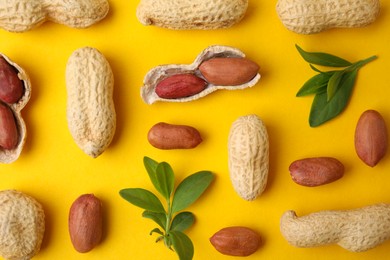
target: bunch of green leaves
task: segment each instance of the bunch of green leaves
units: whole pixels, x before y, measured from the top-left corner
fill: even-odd
[[[168,163],[164,162],[159,163],[148,157],[144,157],[144,165],[151,181],[155,188],[166,201],[166,207],[164,208],[163,204],[155,194],[145,189],[139,188],[132,188],[124,189],[119,192],[120,196],[132,204],[141,208],[145,209],[142,216],[152,220],[157,223],[160,228],[156,228],[151,231],[150,236],[154,233],[159,235],[156,242],[163,241],[168,248],[175,251],[181,260],[192,259],[194,252],[193,244],[189,237],[183,232],[187,229],[194,223],[195,218],[192,212],[182,211],[198,199],[208,187],[214,178],[211,172],[207,171],[201,171],[186,177],[177,187],[174,191],[174,173],[171,167]]]
[[[298,51],[305,61],[310,62],[310,66],[317,74],[309,79],[301,88],[295,96],[300,97],[314,94],[315,96],[311,108],[309,119],[309,123],[312,128],[320,125],[339,115],[346,107],[350,98],[357,75],[359,69],[371,61],[377,58],[377,56],[372,56],[366,59],[352,63],[344,59],[331,54],[320,52],[307,52],[305,51],[297,45],[296,46]],[[343,68],[344,69],[336,70],[322,71],[312,65],[314,64],[322,66]]]

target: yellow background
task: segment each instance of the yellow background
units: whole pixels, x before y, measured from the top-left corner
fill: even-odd
[[[122,188],[139,187],[154,190],[143,167],[142,158],[148,156],[158,161],[167,161],[172,165],[178,181],[199,170],[211,170],[215,175],[214,182],[200,200],[189,208],[196,216],[196,224],[186,232],[193,241],[195,249],[194,259],[230,259],[215,250],[209,242],[209,237],[222,228],[235,225],[247,226],[257,231],[265,239],[261,248],[247,259],[383,259],[389,256],[390,241],[365,253],[351,253],[335,245],[301,250],[290,246],[279,233],[279,221],[283,211],[293,209],[300,215],[326,209],[348,209],[381,202],[389,202],[390,158],[389,154],[373,169],[358,160],[353,143],[355,126],[361,113],[368,109],[375,109],[381,113],[390,126],[389,92],[390,43],[390,2],[382,0],[382,13],[375,23],[365,28],[329,30],[315,35],[298,35],[284,28],[277,16],[275,9],[276,1],[251,1],[245,17],[240,23],[228,29],[209,31],[174,31],[140,24],[135,14],[138,1],[110,0],[110,13],[103,21],[87,29],[74,29],[50,22],[25,33],[0,32],[0,50],[26,70],[32,81],[32,97],[22,113],[27,126],[28,139],[19,159],[13,163],[0,165],[0,189],[17,189],[35,197],[44,207],[46,215],[46,232],[41,250],[35,259],[177,259],[176,255],[161,244],[155,244],[155,236],[149,236],[149,231],[157,226],[152,221],[141,217],[142,210],[123,200],[118,193]],[[114,98],[117,117],[117,130],[113,141],[107,150],[97,159],[90,158],[77,147],[69,132],[66,119],[66,102],[65,69],[67,60],[73,51],[84,46],[95,47],[103,53],[111,65],[115,78]],[[149,69],[162,64],[189,64],[205,48],[213,44],[227,45],[241,49],[248,57],[259,64],[262,77],[257,85],[249,89],[233,91],[218,91],[199,100],[187,103],[156,103],[148,106],[140,99],[140,88]],[[361,68],[349,105],[339,117],[317,128],[309,128],[308,116],[313,97],[296,98],[295,94],[303,83],[315,74],[296,51],[294,44],[299,44],[304,50],[328,52],[352,61],[378,54],[378,59]],[[230,182],[227,161],[227,139],[231,123],[239,117],[248,114],[257,114],[266,123],[270,141],[270,168],[267,190],[253,202],[244,201],[235,193]],[[104,211],[104,238],[100,245],[87,254],[80,254],[73,249],[68,233],[67,221],[70,204],[83,193],[93,193],[102,200]],[[345,166],[345,176],[336,182],[320,187],[310,188],[299,186],[291,180],[288,169],[291,162],[297,159],[317,156],[330,156],[338,158]],[[205,141],[195,149],[163,151],[153,148],[145,137],[152,124],[162,122],[192,125],[200,131]]]

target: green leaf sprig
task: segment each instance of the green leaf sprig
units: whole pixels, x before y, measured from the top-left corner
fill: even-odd
[[[119,192],[120,196],[132,204],[141,208],[145,209],[142,216],[152,220],[157,223],[160,228],[156,228],[151,231],[150,236],[154,233],[159,235],[155,242],[163,241],[168,248],[175,251],[181,260],[189,260],[193,258],[194,252],[193,244],[189,237],[183,232],[187,229],[194,223],[195,219],[193,213],[186,211],[182,211],[196,201],[208,187],[214,178],[211,172],[207,171],[201,171],[186,177],[177,187],[174,191],[174,174],[173,170],[169,164],[165,162],[159,163],[148,157],[144,157],[144,165],[151,181],[155,188],[166,201],[166,207],[164,208],[163,204],[155,194],[147,190],[140,188],[130,188],[124,189]]]
[[[310,62],[310,66],[317,74],[309,79],[300,89],[295,96],[300,97],[314,94],[315,96],[311,108],[309,119],[309,123],[312,128],[320,125],[339,115],[346,107],[350,98],[357,75],[359,69],[371,61],[377,58],[377,56],[372,56],[366,59],[352,63],[344,59],[331,54],[320,52],[307,52],[305,51],[297,45],[296,46],[298,51],[305,61]],[[323,66],[344,68],[339,70],[322,71],[312,65],[312,64]]]

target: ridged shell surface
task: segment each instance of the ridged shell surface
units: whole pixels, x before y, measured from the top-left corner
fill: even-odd
[[[115,132],[116,124],[116,116],[113,99],[114,77],[110,66],[107,60],[97,49],[89,47],[84,47],[73,52],[68,61],[66,69],[67,103],[67,117],[69,129],[73,138],[78,146],[87,154],[94,158],[98,156],[108,147],[112,140]]]
[[[2,0],[0,3],[0,27],[8,31],[15,32],[27,31],[37,26],[42,23],[46,20],[46,13],[43,7],[42,1],[38,0],[28,0],[30,1],[22,0]]]
[[[45,229],[45,216],[43,208],[35,199],[21,192],[13,190],[0,191],[0,256],[6,259],[16,259],[25,260],[30,259],[39,252],[43,238]]]
[[[141,0],[141,1],[137,9],[137,16],[140,22],[145,25],[155,25],[161,27],[172,29],[177,29],[181,30],[186,29],[216,29],[229,27],[239,22],[245,15],[248,5],[248,0]]]
[[[318,33],[324,30],[332,28],[345,28],[362,27],[374,22],[379,15],[380,11],[380,0],[279,0],[276,5],[276,9],[280,19],[287,29],[302,34],[309,34]]]
[[[360,208],[349,210],[333,210],[321,211],[298,217],[294,211],[286,211],[282,216],[280,225],[281,233],[290,244],[297,247],[314,247],[332,244],[336,244],[352,252],[361,252],[373,248],[390,239],[390,205],[386,204],[376,204]]]
[[[9,150],[3,149],[0,148],[0,163],[11,163],[19,158],[25,144],[27,136],[27,130],[25,122],[22,117],[21,110],[25,107],[29,100],[31,96],[31,84],[30,79],[28,75],[25,70],[5,55],[0,53],[1,56],[12,66],[18,71],[18,75],[19,79],[23,82],[24,89],[24,93],[22,97],[15,103],[11,104],[6,104],[12,111],[14,115],[18,132],[19,137],[19,141],[17,146],[13,149]]]
[[[45,9],[47,13],[48,19],[52,21],[57,23],[66,25],[73,28],[86,28],[100,21],[105,18],[109,11],[109,4],[107,0],[60,0],[55,1],[49,0],[43,0],[47,2]]]
[[[255,199],[265,190],[268,178],[269,164],[269,143],[267,130],[262,120],[256,115],[248,115],[240,117],[232,124],[229,135],[228,144],[228,161],[231,181],[235,190],[241,198],[250,201]]]

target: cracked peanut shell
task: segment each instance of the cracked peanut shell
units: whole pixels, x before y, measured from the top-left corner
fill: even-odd
[[[248,88],[257,84],[261,77],[257,70],[255,71],[252,78],[246,82],[238,85],[220,85],[209,82],[203,76],[199,68],[202,64],[202,63],[210,60],[214,58],[245,58],[245,54],[241,51],[239,49],[227,46],[217,45],[212,45],[202,51],[191,64],[170,64],[157,66],[148,71],[144,79],[144,83],[141,89],[141,97],[146,104],[152,104],[158,101],[167,102],[186,102],[193,101],[206,96],[218,90],[235,90]],[[178,98],[161,98],[156,92],[156,88],[161,81],[175,75],[179,75],[181,74],[192,74],[202,79],[206,80],[207,86],[200,92],[194,95]]]
[[[4,58],[6,62],[12,66],[15,70],[18,78],[22,81],[23,89],[23,93],[21,97],[17,101],[13,103],[9,103],[3,102],[3,105],[7,107],[12,113],[15,121],[18,138],[16,145],[12,149],[8,149],[0,148],[0,163],[11,163],[18,159],[22,151],[26,141],[27,134],[27,130],[26,125],[22,117],[21,111],[25,107],[29,100],[31,96],[31,83],[29,77],[23,68],[21,67],[4,54],[0,54],[0,56]]]

